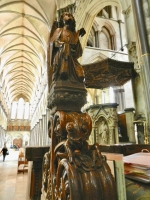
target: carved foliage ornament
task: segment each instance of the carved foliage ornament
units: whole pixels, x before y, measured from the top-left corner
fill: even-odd
[[[86,140],[88,139],[91,132],[92,124],[91,120],[88,114],[84,113],[66,113],[62,111],[56,113],[54,117],[49,124],[49,129],[51,130],[52,146],[50,150],[50,180],[46,181],[48,185],[47,190],[47,199],[59,199],[63,200],[68,199],[76,200],[89,199],[89,192],[86,191],[87,186],[90,193],[90,198],[93,198],[97,200],[105,199],[110,200],[116,200],[116,191],[114,187],[114,180],[111,173],[106,161],[105,157],[101,155],[100,146],[96,144],[89,146]],[[45,165],[47,159],[48,153],[45,157]],[[63,140],[66,136],[67,140]],[[45,176],[43,176],[43,180],[45,180]],[[47,165],[44,166],[47,170]],[[46,175],[47,173],[45,170],[44,172]]]

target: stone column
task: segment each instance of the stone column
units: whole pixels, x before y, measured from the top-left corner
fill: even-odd
[[[141,57],[141,76],[143,83],[144,93],[146,108],[146,116],[148,124],[148,129],[150,129],[150,90],[150,84],[149,86],[150,78],[150,48],[148,40],[148,35],[145,22],[148,19],[145,19],[143,8],[143,3],[145,7],[145,1],[137,0],[133,0],[132,3],[133,8],[133,12],[136,24],[138,37],[139,39],[138,44],[140,45],[141,53],[142,54]],[[149,8],[146,9],[149,11]]]
[[[32,146],[35,146],[36,144],[36,124],[33,128],[33,139]],[[31,145],[30,144],[30,146],[31,146]]]
[[[48,122],[50,118],[50,110],[48,109],[46,109],[46,145],[50,145],[50,140],[51,140],[48,135]]]
[[[38,121],[35,126],[35,144],[37,147],[38,143]]]
[[[32,138],[30,146],[33,145],[35,145],[35,125],[32,130]]]
[[[115,144],[116,143],[115,138],[115,127],[109,127],[109,144]]]
[[[41,130],[41,146],[43,146],[44,136],[44,118],[42,113],[42,117]]]
[[[134,120],[134,110],[136,109],[132,108],[126,108],[125,111],[126,120],[127,128],[127,134],[129,138],[129,142],[134,143],[136,143],[136,141],[134,129],[134,122],[133,124]]]
[[[95,47],[99,48],[99,31],[96,31],[95,34]]]
[[[42,123],[42,119],[39,119],[39,146],[42,146],[42,140],[43,132]]]
[[[120,43],[121,49],[123,52],[123,47],[122,34],[122,27],[121,26],[122,20],[118,20],[119,27],[120,39]]]
[[[150,44],[150,1],[148,0],[143,0],[143,8],[146,25],[146,28],[148,36],[149,46]]]
[[[111,16],[109,16],[113,19],[117,20],[117,18],[116,7],[115,6],[111,6]]]
[[[47,134],[46,127],[47,123],[46,122],[46,114],[45,114],[42,116],[43,120],[43,146],[47,145],[46,144],[46,132]]]
[[[32,129],[30,129],[30,132],[29,141],[28,145],[31,145],[31,141],[32,137],[31,139],[32,132]]]
[[[33,134],[34,138],[33,141],[35,142],[33,143],[35,147],[36,143],[36,124],[34,127],[34,136]]]
[[[124,109],[124,104],[123,99],[124,101],[123,92],[124,94],[124,89],[116,89],[118,90],[114,90],[115,98],[115,102],[117,102],[119,104],[118,109],[119,111],[123,111]]]
[[[37,131],[38,135],[37,136],[38,140],[38,144],[36,145],[40,146],[40,119],[39,122],[37,124]]]

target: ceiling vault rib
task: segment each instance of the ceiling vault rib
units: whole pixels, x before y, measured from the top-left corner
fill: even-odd
[[[30,6],[32,5],[24,1],[14,1],[12,2],[11,2],[4,4],[0,6],[0,9],[8,6],[9,5],[16,4],[14,5],[19,4],[25,4],[29,6],[31,8],[39,15],[43,18],[46,23],[47,21],[47,24],[49,24],[47,19],[36,9],[32,6]]]

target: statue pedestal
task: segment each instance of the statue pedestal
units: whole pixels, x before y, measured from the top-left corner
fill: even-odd
[[[50,92],[48,98],[48,108],[50,108],[51,112],[51,114],[56,113],[54,112],[62,110],[68,112],[70,111],[73,112],[81,112],[81,107],[85,105],[83,104],[86,104],[86,90],[83,83],[76,82],[72,82],[68,80],[65,81],[61,80],[60,80],[53,83],[50,89]]]

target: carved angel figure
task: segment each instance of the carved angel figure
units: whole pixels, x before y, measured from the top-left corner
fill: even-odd
[[[77,59],[82,56],[82,48],[79,40],[79,36],[83,36],[85,34],[85,30],[82,28],[76,32],[75,27],[75,20],[71,13],[65,12],[64,12],[60,18],[60,27],[58,28],[52,28],[55,30],[52,30],[51,35],[50,41],[53,45],[51,64],[53,68],[53,81],[61,79],[62,80],[67,80],[68,78],[71,80],[76,80],[80,82],[83,82],[84,77],[84,73],[82,67],[78,61]]]

